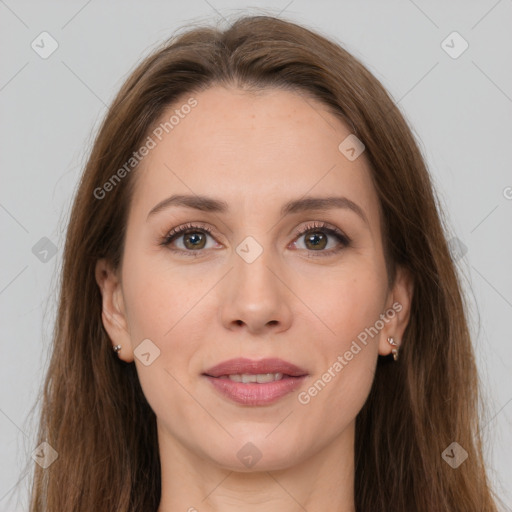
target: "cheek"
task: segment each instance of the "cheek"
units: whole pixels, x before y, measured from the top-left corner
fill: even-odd
[[[125,267],[126,271],[123,277],[123,293],[125,298],[126,314],[133,350],[145,339],[151,340],[159,349],[159,356],[155,361],[155,368],[167,369],[182,380],[189,378],[191,365],[204,337],[204,321],[198,321],[198,317],[205,318],[205,291],[212,286],[211,279],[202,278],[190,270],[186,272],[171,264],[163,258],[156,258],[135,251],[127,255]],[[144,366],[135,358],[141,381],[147,378]],[[164,389],[169,387],[169,382],[164,385]]]
[[[310,278],[303,279],[294,289],[299,297],[307,304],[315,315],[331,343],[331,349],[341,349],[365,329],[375,324],[383,310],[387,293],[387,278],[377,260],[373,261],[356,261],[355,257],[350,263],[331,273],[317,274],[314,280]],[[310,286],[313,281],[315,286]]]
[[[378,335],[375,330],[375,326],[384,310],[387,287],[386,276],[376,260],[367,264],[348,266],[334,276],[317,281],[318,286],[314,294],[305,284],[299,292],[306,303],[310,303],[319,321],[315,322],[314,331],[323,333],[317,342],[320,349],[317,356],[319,363],[317,377],[327,384],[328,392],[321,392],[322,397],[317,403],[327,401],[331,404],[346,408],[352,405],[355,412],[362,404],[371,386],[378,353]],[[311,339],[316,339],[312,334]]]
[[[160,344],[166,344],[173,339],[174,331],[179,330],[181,323],[186,320],[186,315],[194,308],[204,291],[204,284],[202,279],[196,276],[192,278],[174,265],[170,264],[165,258],[156,258],[152,255],[134,251],[128,252],[124,263],[125,273],[123,277],[123,293],[125,297],[126,314],[130,329],[130,333],[134,346],[138,339],[153,338]]]
[[[125,296],[126,312],[132,346],[135,352],[134,359],[140,384],[147,401],[158,416],[167,416],[170,406],[184,414],[191,401],[184,389],[191,389],[192,372],[191,368],[194,356],[200,348],[199,341],[202,337],[193,331],[198,328],[198,323],[193,321],[195,309],[199,312],[201,304],[197,304],[201,296],[201,279],[192,282],[170,268],[158,268],[156,264],[148,265],[132,257],[126,264],[127,272],[124,280],[123,291]],[[149,339],[154,345],[149,344],[150,358],[158,354],[147,367],[138,356],[142,351],[137,348],[142,341]]]

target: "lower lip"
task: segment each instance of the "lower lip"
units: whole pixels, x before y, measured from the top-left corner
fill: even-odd
[[[273,403],[301,386],[306,376],[284,378],[280,380],[266,383],[242,383],[233,381],[228,378],[220,378],[205,376],[219,392],[236,403],[253,406],[266,405]]]

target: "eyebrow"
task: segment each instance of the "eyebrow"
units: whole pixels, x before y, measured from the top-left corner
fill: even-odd
[[[326,211],[332,209],[348,209],[354,212],[369,224],[367,217],[361,207],[346,197],[336,196],[331,196],[327,197],[308,197],[290,201],[284,204],[281,210],[281,216],[306,211]],[[230,210],[228,204],[224,201],[205,196],[193,195],[173,195],[160,202],[149,211],[147,218],[171,207],[185,207],[205,212],[220,213],[226,213]]]

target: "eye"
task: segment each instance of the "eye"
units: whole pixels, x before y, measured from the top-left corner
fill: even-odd
[[[308,252],[319,253],[312,255],[314,257],[321,256],[328,256],[338,252],[344,248],[350,246],[351,240],[340,230],[334,226],[330,226],[323,222],[315,222],[306,226],[295,232],[296,238],[305,237],[305,240],[304,244]],[[338,242],[338,246],[325,250],[323,249],[328,245],[330,238],[334,238]]]
[[[305,236],[305,250],[311,253],[319,253],[310,256],[314,257],[331,255],[350,245],[351,241],[343,232],[334,226],[330,226],[323,222],[315,222],[305,226],[299,230],[295,232],[295,237],[298,238]],[[163,246],[167,246],[170,250],[191,256],[199,256],[203,249],[209,249],[206,247],[207,237],[211,235],[212,229],[206,225],[200,223],[196,224],[190,223],[174,228],[164,237],[160,243]],[[338,242],[338,246],[324,251],[331,238]],[[182,247],[171,247],[171,244],[182,238]],[[297,241],[292,243],[296,245]]]
[[[211,236],[211,229],[207,225],[190,223],[185,225],[179,226],[171,230],[160,243],[164,246],[169,246],[176,240],[182,238],[183,248],[168,247],[174,251],[184,253],[190,256],[196,256],[199,254],[193,254],[205,248],[207,236]]]

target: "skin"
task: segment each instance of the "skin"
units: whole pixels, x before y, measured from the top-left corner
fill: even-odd
[[[293,511],[354,510],[354,447],[355,419],[370,392],[378,355],[389,355],[392,348],[386,338],[392,336],[400,342],[409,317],[412,283],[409,275],[399,268],[393,288],[389,289],[380,226],[380,208],[364,153],[350,162],[337,147],[351,132],[319,102],[290,91],[269,89],[256,93],[217,86],[193,95],[199,104],[153,148],[139,169],[127,225],[125,250],[121,267],[115,272],[104,259],[98,261],[95,275],[103,297],[103,323],[114,345],[121,344],[119,358],[135,364],[145,396],[156,414],[162,471],[162,496],[158,512],[193,511]],[[256,359],[279,357],[307,370],[309,375],[301,388],[269,406],[239,405],[220,395],[201,373],[217,363],[240,356]],[[317,381],[358,336],[397,301],[403,307],[308,404],[301,404],[296,396]],[[360,205],[368,222],[349,209],[298,212],[281,217],[279,210],[286,201],[309,196],[329,196],[335,192]],[[195,259],[159,244],[171,229],[189,222],[202,222],[214,230],[197,244],[203,248]],[[149,210],[172,194],[206,195],[228,202],[229,214],[204,212],[184,207],[172,207],[147,218]],[[295,231],[316,220],[338,227],[353,241],[346,248],[330,234],[326,246],[316,250],[305,235],[295,236]],[[235,248],[250,235],[264,248],[262,254],[250,264],[239,256]],[[149,366],[144,366],[133,350],[145,339],[150,339],[161,353]],[[236,455],[250,441],[263,456],[253,467],[247,468]],[[197,249],[181,235],[171,245],[189,253]],[[342,250],[322,257],[319,252],[338,247]],[[177,105],[173,105],[160,119],[166,121]]]

